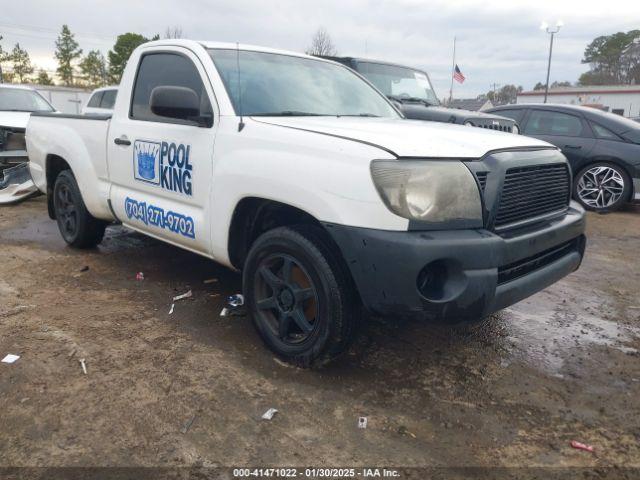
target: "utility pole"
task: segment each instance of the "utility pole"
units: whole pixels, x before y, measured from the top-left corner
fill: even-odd
[[[4,59],[4,53],[0,44],[0,84],[4,83],[3,81],[2,62]],[[0,40],[4,39],[3,38],[0,34]]]
[[[550,36],[550,42],[548,62],[547,73],[546,77],[544,103],[547,103],[547,101],[549,86],[550,69],[554,39],[554,35],[560,31],[560,28],[565,24],[561,21],[557,21],[555,27],[551,27],[545,22],[543,22],[540,28],[546,31]]]
[[[455,68],[455,64],[456,44],[456,38],[454,35],[453,48],[453,58],[452,62],[451,81],[449,103],[450,104],[451,104],[453,97],[452,98],[453,87]]]

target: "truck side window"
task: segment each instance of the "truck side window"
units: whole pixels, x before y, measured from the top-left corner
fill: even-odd
[[[212,116],[212,108],[199,73],[191,61],[183,55],[172,53],[151,53],[143,56],[138,69],[134,87],[130,115],[132,119],[167,123],[190,124],[189,122],[155,115],[150,110],[150,98],[152,90],[158,86],[177,86],[192,89],[198,96],[200,100],[200,114]]]
[[[101,100],[104,92],[103,91],[99,91],[99,92],[94,93],[87,104],[87,107],[95,108],[99,108]]]
[[[113,109],[115,103],[117,92],[118,91],[114,89],[112,90],[105,90],[102,99],[100,103],[100,107],[106,109]]]

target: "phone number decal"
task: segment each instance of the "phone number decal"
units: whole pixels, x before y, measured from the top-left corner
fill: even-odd
[[[125,211],[128,218],[140,221],[146,225],[150,225],[170,231],[179,234],[188,238],[195,239],[194,221],[192,217],[187,216],[171,211],[166,211],[159,207],[132,199],[128,197],[125,200]]]

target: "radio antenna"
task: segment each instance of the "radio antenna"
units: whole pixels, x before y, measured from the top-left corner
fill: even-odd
[[[236,42],[236,53],[237,73],[238,95],[240,115],[240,122],[238,126],[238,132],[242,131],[245,125],[243,119],[243,111],[242,96],[241,75],[240,71],[239,44],[240,43]]]

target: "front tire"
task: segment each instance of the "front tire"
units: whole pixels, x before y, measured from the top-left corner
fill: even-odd
[[[248,255],[243,272],[243,284],[247,307],[259,334],[270,349],[290,363],[304,367],[323,365],[344,352],[354,337],[360,314],[360,303],[351,278],[335,247],[322,229],[315,226],[302,225],[291,227],[279,227],[262,234],[253,244]]]
[[[64,170],[56,178],[53,191],[53,202],[54,210],[59,229],[64,240],[70,245],[77,248],[91,248],[102,242],[106,227],[106,222],[95,218],[88,211],[85,205],[80,191],[74,176],[70,170]]]
[[[574,183],[574,198],[587,210],[599,212],[609,212],[617,210],[629,199],[631,187],[631,180],[625,171],[620,167],[614,164],[605,162],[599,162],[588,165],[576,175]]]

